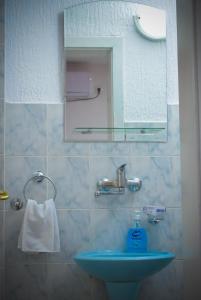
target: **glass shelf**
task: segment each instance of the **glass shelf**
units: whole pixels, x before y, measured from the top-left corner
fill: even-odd
[[[115,128],[109,127],[111,128],[92,127],[78,127],[74,129],[75,132],[83,134],[102,133],[122,133],[129,134],[129,133],[141,135],[150,135],[158,133],[166,129],[165,127],[151,128],[146,127],[140,128]]]

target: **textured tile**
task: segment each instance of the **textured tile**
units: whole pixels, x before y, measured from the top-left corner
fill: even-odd
[[[63,105],[59,104],[57,105],[48,105],[48,151],[49,155],[88,155],[89,149],[89,144],[87,143],[70,143],[64,142],[64,118]]]
[[[106,287],[103,281],[99,280],[96,280],[94,277],[93,279],[92,296],[92,300],[109,300],[108,297],[106,289]]]
[[[182,213],[181,209],[177,208],[173,209],[169,208],[165,214],[164,219],[159,224],[155,225],[153,225],[149,223],[147,225],[149,248],[153,250],[168,251],[172,252],[176,254],[177,258],[182,258],[182,228],[183,230],[182,223]]]
[[[4,183],[4,179],[3,181],[4,175],[4,159],[3,155],[0,155],[0,190],[3,189]],[[3,210],[4,208],[4,201],[0,201],[0,210]]]
[[[46,105],[40,104],[6,104],[6,143],[5,147],[7,155],[46,155]]]
[[[102,209],[98,210],[94,210],[92,213],[92,237],[93,237],[92,241],[93,249],[98,250],[114,249],[117,250],[124,250],[128,228],[131,226],[131,213],[129,209],[115,209],[111,210],[107,209]]]
[[[48,164],[48,171],[49,175],[53,180],[57,188],[57,192],[56,207],[59,208],[86,208],[90,207],[89,188],[90,181],[89,180],[89,163],[87,158],[69,157],[49,157]],[[50,189],[49,195],[52,195],[52,191]]]
[[[4,282],[4,276],[5,270],[4,269],[0,267],[0,299],[3,300],[4,300],[4,284],[5,280]]]
[[[89,211],[84,210],[82,211],[75,210],[69,211],[64,211],[60,210],[62,211],[57,211],[59,224],[60,233],[61,247],[61,252],[56,254],[48,254],[48,262],[52,262],[56,263],[60,262],[65,263],[73,261],[73,256],[80,251],[87,250],[91,248],[90,243],[91,236],[90,231],[90,218]]]
[[[182,300],[183,298],[183,274],[182,276],[183,270],[183,265],[182,261],[176,261],[178,260],[174,261],[168,266],[161,271],[145,280],[142,284],[141,291],[140,290],[139,300],[156,300],[154,299],[161,300]]]
[[[4,234],[3,230],[4,226],[3,221],[3,212],[0,212],[0,267],[1,269],[4,265]]]
[[[3,154],[4,150],[4,107],[3,102],[2,104],[0,100],[0,155]]]
[[[31,254],[23,252],[19,249],[18,248],[18,239],[20,232],[23,220],[24,213],[23,209],[19,211],[12,211],[6,212],[6,225],[5,229],[6,233],[6,258],[5,256],[7,266],[10,265],[17,263],[39,263],[46,262],[46,254]]]
[[[10,199],[18,197],[24,200],[23,193],[23,189],[25,184],[30,177],[32,177],[33,172],[40,170],[46,173],[46,163],[45,158],[37,157],[6,157],[5,162],[5,174],[6,188],[9,192],[10,196]],[[28,198],[39,200],[43,200],[46,199],[46,182],[38,184],[33,182],[30,182],[26,190],[26,194]],[[7,203],[7,207],[9,207],[8,205]]]
[[[42,264],[30,264],[32,265],[24,264],[16,264],[6,268],[6,299],[13,300],[36,300],[34,299],[41,300],[48,300],[47,279],[47,266]]]
[[[4,43],[4,22],[3,21],[5,20],[3,20],[1,15],[2,13],[3,8],[0,2],[0,47],[3,47]]]
[[[3,103],[4,99],[4,49],[2,45],[0,43],[0,103]],[[1,29],[0,27],[1,33],[0,33],[2,36],[2,31],[3,29],[1,25],[1,24],[0,22]]]
[[[82,271],[77,265],[71,264],[65,265],[67,264],[49,264],[47,268],[48,268],[48,276],[47,280],[48,284],[48,300],[78,300],[78,299],[83,300],[91,300],[91,281],[89,277],[86,272]]]
[[[163,205],[167,207],[180,207],[181,205],[180,177],[180,157],[132,157],[130,161],[130,169],[133,170],[133,176],[141,178],[142,182],[142,187],[140,191],[134,194],[135,201],[134,204],[136,206],[151,205]],[[128,176],[132,177],[132,174],[128,174]]]
[[[116,142],[110,143],[104,142],[106,143],[91,143],[90,146],[90,155],[104,155],[113,156],[118,155],[116,156],[129,155],[130,153],[130,147],[129,143],[120,143]]]
[[[147,155],[151,156],[154,155],[179,155],[180,153],[180,138],[179,117],[179,105],[168,105],[168,139],[167,143],[135,143],[131,143],[130,145],[131,151],[131,155],[136,155],[140,156]]]
[[[4,19],[5,9],[4,11],[5,4],[4,6],[5,0],[0,0],[0,21],[3,25],[4,23]]]
[[[113,208],[132,207],[135,200],[135,196],[132,192],[132,196],[129,197],[130,192],[127,189],[124,195],[102,195],[99,197],[95,197],[95,192],[97,188],[97,182],[101,179],[106,178],[114,180],[116,179],[116,171],[119,166],[127,162],[126,172],[132,173],[131,166],[127,157],[91,157],[90,162],[91,170],[90,168],[91,174],[91,180],[90,178],[91,189],[92,207],[99,208]]]

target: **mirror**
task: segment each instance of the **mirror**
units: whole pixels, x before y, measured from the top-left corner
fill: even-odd
[[[96,1],[89,3],[76,5],[65,10],[64,21],[64,53],[65,81],[64,85],[65,101],[65,141],[133,141],[146,142],[150,141],[167,142],[167,113],[166,90],[166,22],[165,11],[155,8],[131,2],[117,1]]]

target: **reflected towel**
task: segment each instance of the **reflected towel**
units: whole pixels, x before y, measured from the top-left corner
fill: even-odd
[[[58,224],[55,206],[53,199],[46,200],[43,204],[39,204],[34,200],[28,199],[24,217],[24,218],[19,238],[18,243],[18,248],[25,252],[60,252],[60,241]]]

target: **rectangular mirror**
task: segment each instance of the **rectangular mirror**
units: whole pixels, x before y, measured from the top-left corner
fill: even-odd
[[[65,141],[116,141],[167,142],[167,113],[166,90],[166,20],[165,11],[131,2],[117,1],[98,1],[74,6],[65,10],[64,23],[64,45],[65,79],[64,87],[65,99]]]

